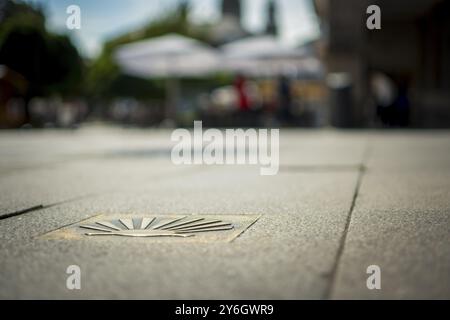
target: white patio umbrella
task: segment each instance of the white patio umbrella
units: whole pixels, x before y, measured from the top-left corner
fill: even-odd
[[[225,60],[223,65],[229,70],[255,76],[274,76],[287,73],[306,74],[313,74],[321,72],[321,65],[319,60],[309,55],[307,51],[301,48],[294,48],[283,43],[273,36],[256,36],[239,40],[225,45],[220,48]]]
[[[124,45],[118,48],[115,53],[115,59],[118,64],[124,73],[135,76],[146,78],[167,78],[167,95],[168,99],[167,112],[167,116],[171,119],[174,115],[174,108],[178,104],[179,96],[179,88],[178,79],[181,77],[200,77],[217,71],[220,64],[220,57],[216,50],[201,42],[194,39],[175,34],[169,34],[164,36],[159,37]]]
[[[267,35],[268,36],[256,36],[244,38],[224,45],[220,48],[225,55],[229,58],[236,59],[249,58],[254,59],[275,58],[273,57],[282,58],[297,58],[305,55],[305,51],[300,49],[289,46],[285,44],[275,37]]]

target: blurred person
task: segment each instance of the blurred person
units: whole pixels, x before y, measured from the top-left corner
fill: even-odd
[[[242,75],[238,75],[236,76],[235,85],[235,89],[237,93],[238,99],[238,106],[240,111],[244,111],[245,112],[249,110],[250,110],[250,103],[248,95],[246,91],[246,80],[244,76]]]
[[[405,127],[409,125],[410,105],[410,101],[408,95],[408,87],[405,82],[402,81],[398,87],[397,96],[393,106],[394,107],[393,114],[393,124],[396,126]]]
[[[408,96],[408,88],[407,81],[401,79],[396,82],[386,75],[382,73],[375,73],[371,80],[371,90],[375,101],[377,114],[383,125],[390,126],[398,126],[403,127],[409,125],[410,103]]]
[[[381,121],[383,125],[393,125],[393,105],[395,101],[397,93],[395,83],[386,74],[379,72],[375,72],[371,78],[370,84],[376,110],[376,115]]]
[[[280,122],[287,124],[291,124],[293,116],[292,115],[292,99],[291,84],[290,79],[284,75],[279,78],[278,85],[278,94],[279,110]]]
[[[252,118],[250,109],[251,107],[249,95],[247,91],[247,81],[243,75],[237,74],[234,85],[237,96],[238,107],[238,111],[233,122],[238,125],[247,126],[251,125]]]

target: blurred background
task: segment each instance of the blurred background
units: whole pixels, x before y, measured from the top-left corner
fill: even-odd
[[[203,120],[204,126],[229,127],[301,127],[386,128],[390,127],[437,128],[450,127],[450,2],[442,0],[345,0],[172,0],[88,1],[0,0],[0,128],[76,128],[85,122],[102,122],[126,126],[155,127],[192,126],[194,120]],[[381,6],[382,30],[366,29],[367,7],[372,4]],[[72,30],[67,27],[68,14],[66,10],[73,3],[81,8],[81,28]]]

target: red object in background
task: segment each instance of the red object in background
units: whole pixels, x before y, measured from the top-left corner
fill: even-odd
[[[238,97],[239,109],[242,111],[246,110],[245,111],[250,109],[250,104],[249,99],[246,93],[245,88],[246,82],[244,77],[242,76],[237,76],[235,83],[235,87],[237,91],[238,95]]]

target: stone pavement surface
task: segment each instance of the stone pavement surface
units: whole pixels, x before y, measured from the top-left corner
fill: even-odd
[[[100,298],[173,299],[354,299],[450,298],[450,131],[386,131],[280,130],[280,173],[275,176],[259,176],[259,166],[174,166],[170,160],[171,143],[169,130],[143,130],[90,126],[74,131],[49,130],[37,131],[5,131],[0,133],[0,298],[96,299]],[[72,239],[47,239],[45,235],[99,214],[157,215],[260,215],[259,220],[231,242],[191,242],[113,237]],[[368,290],[366,285],[368,265],[381,266],[382,290]],[[66,268],[70,265],[80,265],[82,290],[68,290]]]

